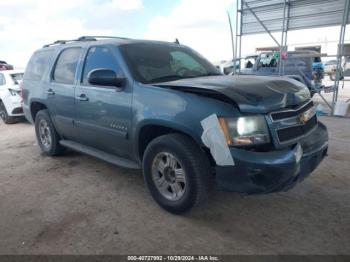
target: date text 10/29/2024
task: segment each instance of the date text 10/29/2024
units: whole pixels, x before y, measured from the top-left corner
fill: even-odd
[[[205,255],[191,256],[176,256],[178,255],[171,256],[173,255],[165,256],[160,255],[154,256],[144,256],[140,255],[142,256],[129,256],[127,257],[128,261],[190,261],[188,262],[195,261],[220,261],[219,257],[217,256]]]

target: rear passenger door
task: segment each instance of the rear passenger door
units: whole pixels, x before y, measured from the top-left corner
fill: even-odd
[[[78,47],[72,47],[62,50],[59,54],[52,72],[51,73],[51,84],[44,90],[51,116],[58,131],[63,137],[69,139],[74,137],[73,121],[75,116],[75,103],[74,90],[76,83],[77,66],[81,53],[82,48]]]
[[[79,135],[76,139],[83,144],[91,146],[109,153],[125,157],[130,157],[130,143],[128,139],[128,131],[130,130],[131,114],[132,87],[130,82],[126,81],[124,86],[120,89],[109,86],[95,86],[88,83],[88,73],[95,69],[111,69],[120,77],[124,77],[119,61],[119,54],[115,47],[104,46],[91,46],[87,51],[80,82],[77,86],[75,94],[76,100],[76,119],[75,124]]]

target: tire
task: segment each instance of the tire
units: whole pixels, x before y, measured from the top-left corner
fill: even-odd
[[[35,128],[37,140],[40,147],[42,151],[45,155],[51,156],[55,156],[63,154],[65,150],[59,143],[60,138],[52,123],[51,119],[49,115],[48,110],[45,109],[38,112],[35,118]]]
[[[12,124],[16,122],[16,118],[12,117],[9,116],[5,106],[1,100],[0,103],[0,116],[4,123],[7,124]]]
[[[143,171],[146,184],[153,198],[161,207],[170,212],[176,214],[182,214],[188,212],[195,206],[203,202],[207,197],[210,188],[210,184],[212,176],[210,163],[207,157],[195,143],[192,139],[184,135],[178,134],[167,134],[159,137],[150,142],[146,149],[143,159]],[[174,178],[176,172],[178,174],[177,178]],[[176,159],[172,161],[167,159]],[[182,173],[182,176],[178,175]]]

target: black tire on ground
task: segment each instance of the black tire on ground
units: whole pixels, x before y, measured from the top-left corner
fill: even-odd
[[[2,103],[4,102],[0,101],[0,116],[4,123],[7,124],[12,124],[16,122],[16,118],[12,117],[9,116],[4,104]]]
[[[161,136],[150,142],[145,151],[143,159],[143,171],[146,184],[153,198],[161,207],[170,212],[176,214],[181,214],[189,211],[195,206],[205,201],[212,183],[212,176],[210,163],[208,158],[196,143],[190,138],[184,135],[175,133]],[[180,199],[176,200],[169,200],[161,193],[157,186],[152,172],[158,156],[163,153],[170,154],[176,158],[184,171],[186,179],[186,183],[184,187],[184,192]]]
[[[51,119],[49,115],[48,110],[45,109],[38,112],[35,118],[35,128],[37,140],[40,147],[43,153],[49,156],[55,156],[63,154],[65,150],[65,148],[60,145],[59,142],[60,138],[52,123]],[[42,138],[40,129],[41,125],[45,125],[47,133],[50,133],[50,138],[45,138],[47,139],[45,140],[50,142],[45,145],[44,138]]]

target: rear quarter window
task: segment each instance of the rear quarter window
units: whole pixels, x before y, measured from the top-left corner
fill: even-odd
[[[67,48],[62,51],[59,56],[56,62],[56,64],[53,73],[53,80],[58,83],[67,84],[73,84],[74,82],[77,67],[79,58],[80,57],[81,49],[80,47],[73,47],[71,48]]]
[[[0,86],[7,84],[6,83],[4,75],[0,73]]]
[[[53,53],[53,50],[48,50],[46,51],[41,51],[34,53],[34,54],[31,58],[26,68],[24,79],[29,80],[33,80],[37,81],[41,80],[42,77],[45,71],[49,64],[50,59]]]

